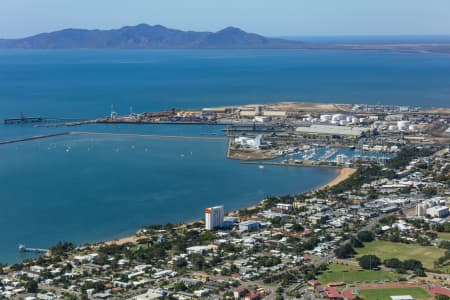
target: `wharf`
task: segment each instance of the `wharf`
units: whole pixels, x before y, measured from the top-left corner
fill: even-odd
[[[44,119],[41,117],[22,117],[18,118],[8,118],[4,119],[4,123],[5,125],[16,124],[33,123],[42,122]]]
[[[22,116],[18,118],[7,118],[3,120],[4,125],[15,125],[19,124],[36,123],[50,123],[59,122],[59,123],[63,124],[67,124],[67,122],[77,122],[80,120],[78,119],[63,118],[45,117],[26,117]],[[44,126],[46,125],[42,125],[40,126]]]
[[[292,163],[272,162],[252,161],[242,161],[239,163],[244,164],[256,165],[269,166],[273,166],[294,167],[314,167],[331,168],[338,169],[342,167],[340,166],[329,164],[324,164],[323,162],[315,164],[313,162],[309,161],[303,161],[300,163]]]

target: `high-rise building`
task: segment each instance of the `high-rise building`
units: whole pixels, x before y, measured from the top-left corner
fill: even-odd
[[[205,229],[210,230],[215,230],[215,229],[223,227],[224,217],[224,207],[222,206],[216,206],[214,207],[206,208],[205,211]]]

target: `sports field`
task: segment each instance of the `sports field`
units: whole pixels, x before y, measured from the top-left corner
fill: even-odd
[[[330,264],[328,269],[318,276],[320,283],[324,285],[330,282],[342,282],[351,283],[358,282],[363,283],[363,282],[386,281],[392,281],[396,280],[398,276],[394,273],[383,271],[375,271],[361,270],[359,267],[337,264]]]
[[[446,232],[439,232],[438,234],[438,238],[445,240],[450,240],[450,233]]]
[[[366,300],[391,300],[390,296],[401,295],[409,295],[416,299],[428,299],[432,296],[423,289],[419,287],[406,287],[404,288],[390,288],[382,289],[384,288],[366,289],[360,290],[360,297]]]
[[[416,259],[422,262],[424,267],[431,270],[434,266],[433,262],[438,258],[444,255],[445,250],[436,247],[430,246],[423,246],[412,244],[395,243],[386,241],[376,240],[369,243],[365,243],[365,246],[362,248],[356,248],[357,253],[356,257],[368,254],[373,254],[377,256],[382,260],[392,258],[397,258],[401,260],[412,259]]]

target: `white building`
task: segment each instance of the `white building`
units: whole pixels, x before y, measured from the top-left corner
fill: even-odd
[[[252,149],[260,149],[260,148],[263,143],[262,135],[258,135],[254,138],[252,138],[244,136],[238,137],[234,139],[234,143],[238,144],[244,147],[246,147]]]
[[[242,232],[247,231],[251,231],[258,230],[260,227],[260,223],[256,221],[251,220],[247,220],[249,221],[246,221],[239,223],[239,231]]]
[[[345,164],[349,161],[349,157],[343,154],[338,154],[337,156],[336,154],[335,162],[340,165],[344,165]]]
[[[422,217],[426,216],[427,207],[426,204],[420,203],[419,203],[416,208],[416,210],[417,216],[421,216]]]
[[[449,211],[448,207],[444,206],[435,206],[430,208],[429,208],[426,210],[427,214],[431,216],[432,217],[443,218],[449,215]]]
[[[224,207],[222,206],[214,206],[216,207],[206,208],[205,211],[205,229],[210,230],[214,230],[223,227],[224,219]]]
[[[277,203],[276,206],[277,208],[282,210],[284,212],[288,212],[293,210],[293,205],[291,204],[281,203]]]
[[[260,115],[254,117],[254,121],[257,122],[261,123],[270,122],[272,118],[269,116],[258,116]]]

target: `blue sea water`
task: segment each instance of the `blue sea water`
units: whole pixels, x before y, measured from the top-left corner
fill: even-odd
[[[405,104],[417,106],[450,106],[450,58],[444,55],[363,52],[303,51],[274,50],[270,51],[189,51],[0,51],[0,118],[14,117],[20,114],[59,117],[89,118],[107,115],[113,103],[118,113],[127,114],[131,105],[136,112],[176,108],[194,108],[232,104],[279,101],[321,101],[325,102]],[[266,196],[299,193],[321,185],[336,175],[335,170],[270,167],[260,168],[225,159],[226,141],[163,140],[125,137],[68,136],[17,144],[0,146],[0,225],[2,236],[0,240],[0,262],[14,262],[24,258],[16,251],[19,243],[34,247],[48,247],[63,239],[81,243],[117,238],[132,233],[142,225],[191,220],[202,217],[203,207],[222,203],[229,210],[253,204]],[[88,125],[74,130],[204,136],[220,136],[221,127],[195,126],[178,126]],[[0,125],[0,140],[61,131],[66,129]]]

